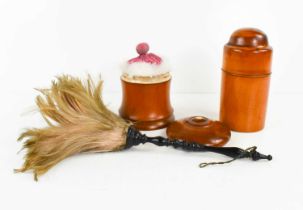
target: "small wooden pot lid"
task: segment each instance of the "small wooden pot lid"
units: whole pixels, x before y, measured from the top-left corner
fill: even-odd
[[[231,134],[230,129],[221,122],[217,121],[214,121],[202,116],[194,116],[175,121],[171,123],[168,127],[166,131],[168,137],[172,139],[180,139],[201,144],[204,144],[208,146],[222,146],[226,144],[230,138]]]

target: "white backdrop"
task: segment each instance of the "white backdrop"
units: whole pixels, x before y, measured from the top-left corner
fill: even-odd
[[[302,159],[302,136],[300,136],[303,101],[302,65],[303,29],[303,1],[299,0],[208,0],[102,0],[0,0],[0,132],[0,209],[129,209],[204,209],[282,209],[301,210],[303,206]],[[172,89],[172,101],[177,118],[193,115],[201,114],[214,119],[218,119],[220,81],[223,47],[233,31],[242,27],[257,27],[265,32],[274,51],[270,103],[266,129],[255,134],[232,133],[232,138],[227,146],[245,147],[258,144],[260,151],[273,154],[274,161],[253,163],[246,161],[239,161],[227,166],[212,167],[201,170],[196,166],[202,161],[217,160],[224,157],[208,153],[204,154],[187,154],[167,148],[157,148],[150,145],[145,145],[125,152],[94,155],[81,155],[65,160],[44,176],[38,184],[32,181],[31,174],[16,175],[11,171],[22,164],[22,154],[15,155],[22,145],[15,141],[24,127],[34,126],[41,127],[42,123],[39,115],[20,116],[34,105],[35,92],[33,87],[47,87],[54,76],[64,73],[81,76],[90,73],[94,75],[101,74],[105,82],[105,100],[112,110],[117,111],[121,100],[120,71],[119,66],[121,62],[136,56],[135,47],[137,43],[144,41],[149,43],[152,52],[167,57],[171,63],[173,76]],[[151,132],[150,135],[165,135],[165,130]]]
[[[0,10],[1,31],[0,36],[1,56],[0,69],[1,85],[13,87],[16,83],[25,88],[47,85],[53,76],[63,73],[67,73],[83,75],[83,72],[102,75],[106,82],[106,91],[113,92],[121,91],[119,77],[120,73],[119,64],[125,60],[136,56],[135,47],[138,42],[145,41],[149,43],[152,51],[168,58],[172,66],[174,79],[172,91],[185,93],[218,92],[220,85],[220,72],[222,57],[222,49],[233,31],[242,27],[256,27],[264,31],[268,36],[274,51],[273,63],[272,92],[303,92],[303,86],[301,82],[302,71],[301,67],[303,40],[302,20],[303,20],[302,1],[254,0],[255,1],[233,0],[226,1],[220,0],[204,1],[200,0],[172,1],[159,0],[147,1],[141,0],[79,1],[31,0],[27,1],[1,0]]]

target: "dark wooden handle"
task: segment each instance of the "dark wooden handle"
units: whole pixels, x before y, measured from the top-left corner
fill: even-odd
[[[141,144],[150,143],[154,144],[158,146],[171,146],[175,148],[179,148],[188,151],[204,151],[213,152],[225,155],[231,157],[235,159],[245,158],[249,158],[256,161],[257,160],[264,159],[271,160],[273,156],[269,155],[264,155],[256,151],[257,147],[252,147],[248,149],[244,150],[240,148],[234,147],[214,147],[208,146],[201,144],[193,143],[182,140],[174,139],[170,139],[159,136],[153,137],[148,137],[144,134],[141,134],[139,131],[132,127],[130,127],[127,134],[126,144],[126,148],[127,148]]]

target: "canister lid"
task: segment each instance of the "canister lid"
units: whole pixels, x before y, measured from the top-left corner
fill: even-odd
[[[266,35],[265,34],[265,33],[258,29],[250,28],[245,28],[237,30],[231,35],[231,36],[229,41],[227,45],[234,46],[243,47],[258,48],[267,47],[268,45],[268,40]]]
[[[166,132],[168,137],[172,139],[180,139],[201,144],[204,144],[210,146],[222,146],[227,143],[230,138],[231,134],[230,129],[221,122],[217,121],[214,121],[202,116],[194,116],[175,121],[170,124],[169,125]]]
[[[258,29],[252,28],[243,28],[233,32],[228,42],[224,47],[224,55],[222,69],[223,71],[240,76],[250,75],[253,76],[258,76],[267,75],[271,73],[271,63],[272,49],[268,43],[268,39],[265,33]]]

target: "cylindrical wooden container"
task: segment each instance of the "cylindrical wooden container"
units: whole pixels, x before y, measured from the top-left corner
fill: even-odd
[[[170,122],[174,120],[173,111],[170,101],[170,84],[171,78],[165,81],[154,83],[141,83],[131,82],[126,80],[121,77],[123,95],[122,99],[122,103],[121,107],[119,111],[121,116],[124,118],[134,122],[135,127],[140,130],[153,130],[163,128],[167,126]]]
[[[221,98],[220,109],[220,120],[230,127],[231,130],[242,132],[254,132],[264,129],[266,110],[268,97],[271,69],[272,48],[268,44],[267,36],[261,31],[257,29],[247,28],[236,30],[233,34],[232,34],[229,41],[224,47],[224,53],[222,71]]]

